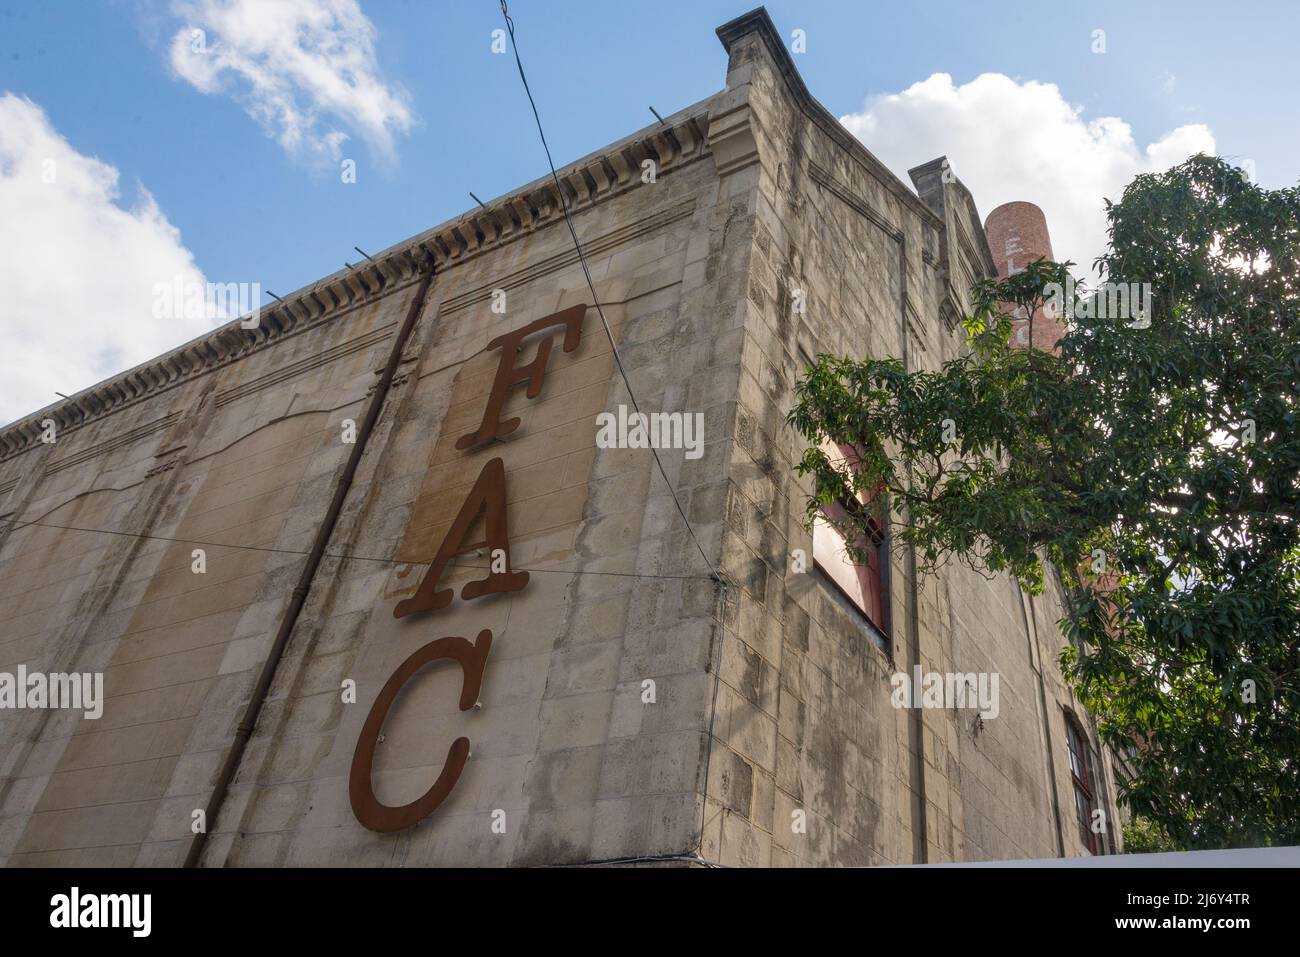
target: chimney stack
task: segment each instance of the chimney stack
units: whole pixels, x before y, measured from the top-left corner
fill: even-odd
[[[1005,278],[1021,271],[1037,258],[1055,260],[1045,217],[1040,208],[1029,202],[1015,201],[998,206],[986,217],[985,232],[999,278]],[[1065,325],[1039,307],[1032,318],[1022,315],[1020,310],[1013,314],[1013,344],[1026,349],[1030,341],[1031,323],[1033,347],[1052,352],[1065,333]]]

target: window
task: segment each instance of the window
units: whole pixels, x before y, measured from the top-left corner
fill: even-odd
[[[1090,752],[1086,745],[1086,738],[1073,716],[1066,714],[1066,728],[1071,776],[1081,837],[1090,854],[1100,854],[1099,835],[1093,832],[1092,825],[1095,802],[1090,765]]]
[[[815,519],[813,530],[813,562],[842,598],[865,617],[877,634],[873,635],[879,644],[887,647],[888,623],[888,545],[881,513],[874,496],[840,500],[822,509],[822,516]],[[850,549],[842,529],[849,520],[865,529],[854,550]],[[841,446],[839,450],[844,459],[857,459],[853,449]],[[854,552],[865,553],[866,564],[859,563]],[[827,447],[827,452],[835,462],[834,447]]]

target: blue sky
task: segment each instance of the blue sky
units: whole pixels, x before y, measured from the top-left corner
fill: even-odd
[[[142,232],[149,252],[123,257],[109,283],[139,263],[144,288],[189,252],[194,269],[213,282],[254,281],[283,295],[356,259],[352,246],[378,250],[468,209],[470,189],[486,200],[542,175],[544,160],[511,57],[491,54],[492,31],[502,25],[497,1],[329,0],[358,14],[324,37],[369,30],[370,66],[332,78],[309,66],[307,81],[357,85],[338,112],[317,103],[315,129],[327,146],[286,146],[283,122],[258,118],[247,75],[230,68],[205,77],[177,72],[173,49],[177,34],[201,23],[214,50],[239,46],[210,16],[247,0],[29,0],[0,3],[0,93],[31,124],[0,138],[0,254],[22,263],[22,276],[1,276],[26,287],[29,300],[0,297],[0,336],[12,343],[40,316],[67,323],[62,345],[57,334],[33,343],[0,389],[0,423],[98,380],[196,334],[193,325],[137,336],[133,319],[105,307],[95,319],[97,330],[125,324],[76,363],[62,356],[82,308],[69,288],[96,268],[76,257],[101,260]],[[1295,185],[1299,169],[1294,44],[1300,36],[1300,3],[1140,3],[958,3],[876,4],[827,1],[766,4],[781,34],[805,30],[808,50],[794,58],[814,96],[839,117],[892,167],[902,170],[946,151],[984,213],[1010,197],[1039,201],[1068,252],[1095,254],[1096,224],[1070,231],[1087,213],[1116,182],[1207,141],[1222,155],[1251,160],[1263,186]],[[558,165],[652,122],[648,104],[665,116],[716,91],[725,81],[725,55],[713,29],[751,5],[717,0],[658,3],[515,0],[510,12]],[[66,196],[53,208],[14,179],[55,136],[66,142],[68,161],[92,157],[118,173],[117,184],[77,194],[93,224],[104,218],[91,207],[107,201],[135,219],[110,227],[100,249],[83,243]],[[1070,106],[1023,138],[1024,126],[997,124],[1057,100]],[[293,77],[271,77],[276,92],[312,114],[311,92]],[[1128,130],[1086,130],[1101,116],[1122,119]],[[357,162],[357,182],[340,182],[339,157]],[[247,53],[256,70],[283,58]],[[347,51],[322,66],[358,67]],[[1092,52],[1098,29],[1105,31],[1105,53]],[[331,148],[328,133],[349,137]],[[290,9],[307,0],[279,0]]]

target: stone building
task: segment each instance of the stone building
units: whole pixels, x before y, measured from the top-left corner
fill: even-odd
[[[103,716],[52,708],[0,709],[0,860],[10,865],[180,865],[194,848],[202,865],[531,865],[655,858],[743,865],[857,865],[1079,855],[1114,848],[1113,827],[1090,839],[1079,815],[1093,806],[1114,820],[1112,767],[1058,671],[1063,591],[1054,575],[1040,598],[954,565],[937,578],[913,575],[914,557],[886,543],[873,607],[815,553],[803,506],[809,483],[793,473],[804,447],[785,421],[796,380],[817,353],[902,356],[916,370],[960,354],[970,284],[996,269],[972,196],[939,158],[898,180],[809,94],[768,15],[760,9],[718,28],[728,63],[722,91],[558,171],[597,294],[640,410],[703,416],[702,445],[658,452],[675,500],[649,449],[598,444],[597,416],[632,404],[548,176],[284,298],[247,330],[236,322],[0,430],[0,672],[103,673]],[[999,676],[997,716],[961,707],[895,708],[892,675],[935,672]]]

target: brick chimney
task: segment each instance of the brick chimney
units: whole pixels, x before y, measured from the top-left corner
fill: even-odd
[[[1055,260],[1045,217],[1040,208],[1029,202],[1015,201],[996,207],[985,220],[985,233],[1000,279],[1019,272],[1038,257]],[[1040,307],[1031,318],[1018,313],[1013,323],[1013,344],[1027,348],[1030,341],[1029,327],[1032,321],[1032,341],[1035,348],[1053,351],[1065,332],[1065,326],[1054,316]]]

